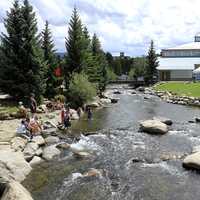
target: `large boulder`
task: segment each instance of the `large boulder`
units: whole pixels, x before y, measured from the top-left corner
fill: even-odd
[[[39,148],[39,145],[38,144],[34,142],[31,142],[27,144],[23,152],[24,154],[24,156],[26,160],[30,160],[35,154],[36,156],[36,152]]]
[[[36,136],[34,136],[32,140],[32,142],[34,142],[40,146],[45,144],[45,142],[44,138],[40,135]]]
[[[148,120],[140,122],[140,129],[141,131],[146,132],[152,134],[164,134],[168,132],[168,128],[167,125],[157,120]]]
[[[171,125],[173,124],[172,120],[168,118],[162,117],[154,117],[153,120],[156,120],[161,122],[165,124],[170,126]]]
[[[5,188],[1,198],[1,200],[33,200],[33,198],[32,198],[30,193],[18,182],[15,181],[11,181],[5,184]]]
[[[14,137],[11,141],[11,148],[15,150],[16,151],[23,151],[25,147],[28,142],[29,141],[25,138],[19,137]]]
[[[183,161],[183,167],[188,168],[200,170],[200,152],[195,152],[197,153],[194,153],[190,155],[187,156]]]
[[[32,167],[42,162],[43,161],[42,158],[38,157],[39,156],[34,156],[33,158],[29,163],[31,166]]]
[[[15,151],[11,149],[7,149],[5,150],[1,150],[0,153],[0,163],[4,164],[9,171],[12,175],[13,178],[17,181],[23,181],[25,178],[30,172],[32,168],[31,167],[29,163],[25,160],[22,152],[15,152]],[[2,171],[1,169],[0,171]]]
[[[52,145],[44,148],[42,157],[46,160],[48,160],[48,161],[52,159],[56,156],[60,155],[60,153],[61,153],[59,149],[57,149],[55,145]]]
[[[60,141],[58,137],[54,136],[47,136],[49,137],[45,138],[45,143],[48,145],[58,143]]]

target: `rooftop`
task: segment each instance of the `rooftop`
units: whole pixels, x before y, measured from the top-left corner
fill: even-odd
[[[165,50],[200,50],[200,42],[191,42],[193,43],[189,43],[177,46],[172,48],[164,49]]]

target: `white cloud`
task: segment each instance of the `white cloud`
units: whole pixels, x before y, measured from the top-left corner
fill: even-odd
[[[45,20],[49,20],[56,43],[56,48],[60,51],[65,51],[64,39],[67,34],[67,27],[74,4],[78,7],[83,23],[87,25],[92,35],[95,31],[100,38],[104,50],[114,52],[124,51],[128,54],[133,55],[141,55],[145,53],[151,39],[155,40],[155,44],[157,49],[165,48],[179,44],[192,41],[194,34],[200,31],[200,16],[199,14],[200,0],[120,0],[42,0],[29,0],[34,6],[38,19],[39,31],[43,28]],[[0,19],[5,16],[6,11],[10,7],[12,0],[0,0]],[[1,31],[4,31],[2,23],[0,23]]]

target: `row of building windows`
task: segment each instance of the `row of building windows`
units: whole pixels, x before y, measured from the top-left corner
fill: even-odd
[[[161,56],[164,57],[200,57],[200,50],[164,50],[161,52]]]

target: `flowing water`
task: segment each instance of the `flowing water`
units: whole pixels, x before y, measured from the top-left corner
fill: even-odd
[[[193,146],[200,145],[200,125],[187,122],[196,116],[200,116],[200,110],[197,108],[168,104],[153,96],[148,99],[144,99],[144,94],[133,95],[127,90],[122,89],[122,94],[116,96],[120,98],[118,103],[99,110],[93,113],[93,120],[89,122],[84,118],[74,124],[72,128],[72,132],[76,133],[97,131],[97,134],[91,135],[87,137],[81,137],[79,143],[85,143],[92,152],[92,156],[86,159],[79,159],[74,157],[70,151],[65,151],[60,158],[51,162],[41,164],[35,168],[23,184],[32,194],[35,200],[175,200],[200,200],[200,175],[196,171],[186,170],[182,167],[182,160],[186,154],[191,153]],[[174,123],[166,135],[159,136],[142,133],[138,131],[140,120],[149,119],[155,116],[161,116],[171,118]],[[101,170],[101,175],[96,177],[86,177],[82,175],[92,168]],[[167,156],[171,159],[161,159]],[[74,142],[70,138],[67,142]]]

